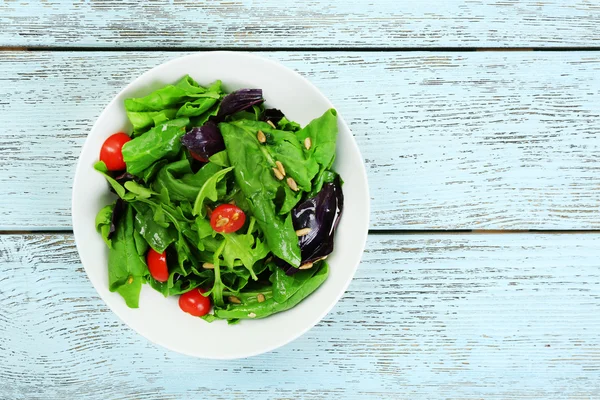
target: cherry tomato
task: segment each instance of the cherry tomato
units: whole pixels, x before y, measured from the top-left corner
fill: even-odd
[[[167,265],[166,256],[166,251],[162,253],[159,253],[152,249],[150,249],[147,254],[147,262],[150,274],[156,280],[160,282],[166,282],[169,277],[169,273]]]
[[[206,315],[210,310],[211,306],[211,302],[209,298],[202,295],[206,290],[196,288],[183,294],[179,298],[179,305],[181,309],[185,312],[198,317]]]
[[[206,159],[203,157],[192,151],[189,151],[191,156],[198,161],[206,163],[210,160]]]
[[[211,226],[216,231],[222,233],[231,233],[240,229],[244,224],[246,217],[244,212],[237,206],[230,204],[221,204],[213,210],[210,219]]]
[[[104,162],[110,171],[117,171],[124,170],[126,167],[121,150],[124,144],[132,139],[126,134],[121,131],[110,136],[103,144],[100,153],[100,160]]]

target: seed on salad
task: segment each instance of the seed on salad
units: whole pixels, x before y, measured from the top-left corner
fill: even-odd
[[[257,315],[254,313],[252,312],[248,314],[248,317],[251,318],[255,318]]]
[[[266,141],[266,137],[264,133],[260,130],[257,133],[257,138],[260,143],[265,143]]]
[[[309,150],[311,148],[312,142],[310,137],[307,137],[304,141],[304,145],[307,150]]]
[[[260,293],[257,296],[257,300],[260,304],[261,303],[265,301],[265,297],[264,294]]]
[[[304,228],[302,229],[296,230],[296,235],[299,237],[307,235],[311,230],[311,228]]]
[[[276,129],[276,127],[272,121],[270,120],[265,121],[273,128]]]
[[[286,172],[283,165],[280,161],[275,161],[277,168],[281,173],[284,177],[286,174]]]
[[[127,279],[127,284],[131,284],[133,281],[134,280],[133,276],[129,276],[128,281]]]
[[[313,267],[313,263],[311,262],[309,262],[304,264],[299,267],[300,270],[304,270],[309,269]]]
[[[284,177],[279,170],[280,169],[275,168],[272,168],[273,172],[275,176],[278,180],[283,180]]]
[[[203,263],[202,267],[205,269],[214,269],[214,264],[206,262],[204,263]]]
[[[229,295],[228,300],[230,303],[241,304],[241,300],[237,297],[235,296],[230,296]]]
[[[297,185],[297,184],[293,178],[289,177],[287,179],[287,183],[291,190],[296,191],[300,190],[299,189]]]
[[[232,200],[228,202],[228,204],[235,205],[236,205],[236,204],[235,200]]]
[[[218,228],[220,228],[228,224],[229,222],[229,218],[225,217],[222,217],[220,215],[215,225]]]

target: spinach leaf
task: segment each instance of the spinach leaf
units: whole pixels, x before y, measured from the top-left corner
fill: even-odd
[[[219,93],[207,92],[214,95],[215,97],[202,98],[189,102],[187,102],[177,111],[176,116],[177,118],[184,117],[188,117],[188,118],[200,116],[213,107],[216,103],[219,97]]]
[[[177,114],[177,108],[173,108],[171,109],[166,109],[159,111],[127,111],[128,120],[129,119],[133,126],[134,132],[139,133],[143,133],[146,129],[164,122],[175,118]]]
[[[321,167],[321,169],[326,169],[330,168],[335,157],[336,141],[338,131],[337,122],[337,112],[333,109],[329,109],[320,117],[313,120],[301,130],[296,133],[299,139],[304,142],[306,138],[310,138],[311,143],[310,148],[304,150],[309,157],[314,159]]]
[[[218,200],[218,194],[217,185],[233,167],[229,167],[221,170],[210,177],[203,185],[198,193],[194,203],[193,214],[203,216],[206,211],[204,207],[204,202],[208,199],[214,202]]]
[[[108,264],[109,290],[113,292],[117,291],[125,300],[127,305],[132,308],[137,308],[139,304],[139,296],[144,277],[148,273],[146,265],[143,259],[138,253],[136,249],[133,233],[134,229],[133,214],[133,208],[127,204],[125,211],[119,220],[117,221],[115,234],[112,240],[112,247],[109,251]]]
[[[136,249],[137,253],[144,258],[148,250],[149,246],[147,242],[142,235],[138,232],[137,228],[135,228],[133,234]],[[135,226],[135,219],[134,221],[134,228]]]
[[[174,85],[167,85],[153,92],[146,96],[139,98],[130,98],[125,100],[125,108],[127,112],[160,111],[170,108],[178,104],[182,103],[191,98],[205,97],[204,95],[208,90],[200,86],[190,76],[186,76]]]
[[[268,246],[275,255],[292,265],[300,266],[300,251],[296,234],[289,215],[284,219],[277,214],[274,201],[281,183],[274,178],[272,169],[275,164],[268,152],[261,149],[262,145],[257,140],[256,133],[249,129],[242,128],[234,123],[221,123],[219,127],[224,138],[229,159],[234,169],[235,179],[245,196],[252,213],[265,236]]]
[[[223,151],[213,154],[209,159],[210,162],[225,168],[231,166],[226,150],[223,150]]]
[[[273,275],[273,297],[276,302],[281,303],[285,302],[303,287],[304,283],[315,275],[319,269],[319,265],[314,265],[313,267],[307,270],[301,270],[291,276],[286,275],[285,271],[280,268],[275,268]]]
[[[185,134],[185,126],[189,123],[189,119],[185,118],[180,118],[165,123],[156,127],[124,144],[122,148],[123,158],[127,166],[127,171],[132,174],[138,176],[155,162],[163,158],[170,158],[174,157],[179,153],[181,146],[180,138]]]
[[[134,223],[135,231],[139,233],[154,250],[159,253],[164,252],[169,245],[178,239],[177,231],[174,227],[170,226],[166,228],[154,221],[154,212],[148,204],[140,202],[136,202],[131,205],[135,208],[136,212]]]
[[[264,292],[265,301],[259,303],[256,298],[257,294],[251,293],[247,298],[246,296],[241,304],[229,304],[226,308],[216,307],[214,313],[215,317],[222,319],[255,319],[264,318],[276,313],[288,310],[298,304],[316,290],[327,278],[329,271],[327,263],[323,262],[321,267],[309,278],[303,281],[296,291],[282,302],[277,302],[274,297],[275,290],[272,297],[268,297]]]
[[[95,221],[95,225],[97,232],[99,232],[105,242],[110,249],[113,245],[109,236],[111,232],[112,220],[112,216],[115,203],[104,207],[100,210],[96,216]]]

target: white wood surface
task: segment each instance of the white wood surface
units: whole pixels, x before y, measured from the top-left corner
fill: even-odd
[[[238,361],[207,361],[181,356],[153,345],[126,327],[99,299],[80,264],[71,234],[0,235],[0,398],[5,399],[235,399],[402,399],[406,398],[499,399],[595,399],[600,391],[600,336],[600,270],[598,234],[557,234],[371,235],[362,264],[345,297],[321,323],[298,340],[273,353]]]
[[[600,8],[594,0],[561,0],[545,1],[523,0],[454,0],[432,1],[388,0],[332,0],[328,1],[258,0],[189,0],[140,2],[131,0],[82,0],[71,2],[56,0],[7,0],[0,3],[0,46],[63,46],[172,48],[177,47],[224,48],[358,48],[505,47],[598,47],[600,42]]]
[[[600,157],[600,55],[588,52],[481,52],[459,53],[275,52],[262,54],[279,61],[310,79],[331,99],[349,123],[364,156],[368,172],[372,203],[372,229],[600,229],[600,175],[597,170]],[[0,230],[70,229],[70,193],[75,163],[86,136],[99,113],[120,89],[147,69],[184,53],[162,52],[0,52]]]

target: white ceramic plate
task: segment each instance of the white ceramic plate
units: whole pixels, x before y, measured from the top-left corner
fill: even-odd
[[[342,118],[338,116],[339,134],[335,170],[340,173],[344,181],[343,191],[345,198],[343,214],[336,234],[334,251],[328,260],[330,264],[330,275],[324,284],[304,301],[291,310],[260,320],[246,320],[232,326],[223,321],[216,321],[210,324],[186,314],[179,309],[176,297],[166,298],[145,284],[142,290],[139,309],[129,309],[118,293],[108,291],[107,249],[94,227],[95,214],[105,205],[114,200],[103,177],[92,168],[98,159],[100,148],[106,138],[117,131],[131,131],[123,105],[125,98],[143,96],[188,74],[202,85],[221,78],[227,91],[243,88],[261,88],[267,105],[281,109],[287,117],[304,125],[333,106],[318,89],[297,73],[272,61],[250,54],[234,52],[207,52],[182,57],[163,64],[143,74],[119,93],[103,111],[88,136],[78,162],[73,189],[72,211],[74,235],[81,260],[90,279],[102,299],[126,324],[153,342],[180,353],[204,358],[221,359],[241,358],[263,353],[287,344],[307,331],[322,319],[341,297],[352,279],[364,249],[368,230],[369,200],[367,181],[362,157],[347,125]]]

